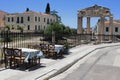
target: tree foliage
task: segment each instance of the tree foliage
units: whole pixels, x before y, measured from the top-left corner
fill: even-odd
[[[24,28],[25,27],[20,25],[16,28],[19,30],[22,32],[23,32]]]
[[[50,15],[56,16],[57,20],[56,18],[57,22],[62,23],[61,21],[61,17],[59,16],[57,11],[55,10],[54,10],[50,12],[52,14]]]
[[[77,29],[73,28],[71,28],[71,33],[73,34],[77,34]]]
[[[55,23],[51,23],[47,28],[46,27],[45,34],[52,34],[52,30],[53,31],[57,34],[61,34],[63,32],[63,28],[64,26],[63,25],[58,23],[59,22],[53,22]]]
[[[55,23],[52,23],[48,26],[44,32],[46,34],[52,34],[52,30],[53,32],[54,30],[55,34],[68,34],[66,35],[71,34],[76,34],[77,32],[77,30],[75,29],[73,29],[68,26],[66,26],[58,22],[53,22]]]
[[[23,30],[24,28],[24,26],[20,26],[20,25],[16,28],[19,30]]]
[[[26,8],[26,12],[30,11],[29,10],[29,8]]]
[[[45,36],[46,35],[45,39],[48,40],[50,40],[51,42],[52,36],[51,38],[52,32],[53,31],[54,31],[56,36],[55,37],[56,42],[57,41],[63,39],[64,39],[63,36],[64,35],[68,35],[72,34],[77,33],[77,30],[76,29],[72,29],[68,26],[66,26],[58,22],[54,22],[52,23],[48,26],[44,32]]]
[[[65,34],[70,34],[71,32],[70,28],[67,26],[66,28],[65,26],[64,33]]]
[[[48,2],[46,8],[45,12],[46,14],[50,14],[50,4]]]
[[[6,27],[9,31],[11,27],[11,26],[7,24],[5,24],[5,29]]]

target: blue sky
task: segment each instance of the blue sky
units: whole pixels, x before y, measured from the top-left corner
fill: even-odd
[[[41,12],[44,12],[46,7],[46,4],[49,3],[50,3],[51,10],[55,10],[59,12],[58,14],[61,16],[63,24],[65,24],[67,26],[74,27],[72,28],[77,28],[77,12],[80,8],[81,9],[92,6],[96,4],[102,6],[107,7],[112,11],[110,12],[114,15],[114,19],[120,19],[120,0],[0,0],[0,10],[2,10],[10,13],[17,12],[22,12],[26,10],[26,8],[30,8],[28,9]],[[92,18],[91,21],[91,26],[93,27],[97,21],[99,19],[97,18]],[[85,21],[87,20],[84,20],[84,25],[83,23],[84,28],[86,24]]]

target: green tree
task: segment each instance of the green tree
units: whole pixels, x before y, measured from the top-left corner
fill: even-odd
[[[20,26],[20,25],[17,27],[18,31],[19,29],[22,33],[24,29],[24,26]]]
[[[29,8],[26,8],[26,12],[30,11],[29,10]]]
[[[62,34],[63,32],[64,25],[57,22],[53,22],[55,23],[51,23],[47,28],[46,27],[45,34],[52,34],[52,30],[53,32],[54,30],[55,34]]]
[[[11,42],[12,40],[12,39],[9,35],[11,27],[10,25],[6,24],[5,23],[5,27],[6,29],[1,31],[1,37],[0,41],[3,42]]]
[[[71,34],[71,31],[69,27],[67,27],[69,26],[65,27],[64,32],[64,34]]]
[[[54,22],[52,23],[48,26],[44,32],[46,36],[45,38],[46,40],[50,40],[51,42],[52,36],[51,38],[52,34],[52,31],[54,31],[56,36],[55,37],[56,42],[57,41],[61,39],[62,39],[62,35],[64,30],[62,29],[64,29],[64,25],[57,22]]]
[[[52,14],[50,15],[56,16],[57,20],[56,18],[57,22],[62,23],[61,21],[61,17],[59,16],[57,11],[55,10],[54,10],[50,12]]]
[[[41,34],[44,34],[44,30],[42,28],[40,31]]]
[[[73,28],[71,28],[71,34],[77,34],[77,29]]]
[[[46,8],[45,12],[46,14],[50,14],[50,4],[48,2]]]
[[[14,31],[15,27],[13,25],[11,29],[13,29]]]
[[[9,31],[11,26],[7,24],[5,24],[5,29],[6,27]]]

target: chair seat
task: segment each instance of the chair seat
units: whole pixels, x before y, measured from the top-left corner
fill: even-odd
[[[15,57],[15,59],[25,59],[25,57]]]
[[[7,56],[7,58],[12,59],[15,57],[13,56]]]

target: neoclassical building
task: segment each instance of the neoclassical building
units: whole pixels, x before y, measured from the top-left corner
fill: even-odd
[[[90,34],[90,26],[91,28],[90,23],[90,19],[93,17],[100,17],[100,25],[99,30],[97,35],[101,35],[103,34],[105,23],[104,22],[106,21],[104,21],[106,17],[108,17],[110,22],[109,23],[109,31],[110,29],[109,34],[110,35],[114,34],[112,33],[113,31],[112,32],[113,28],[112,30],[113,26],[113,15],[111,14],[110,9],[102,6],[95,5],[93,6],[82,9],[78,10],[77,18],[78,16],[77,21],[78,26],[77,29],[77,34],[83,34],[83,18],[86,17],[87,22],[86,20],[87,24],[86,22],[87,30],[87,34]],[[102,38],[104,37],[100,36],[98,38],[99,41],[102,41],[104,39]],[[110,40],[113,38],[109,37]],[[90,39],[90,37],[87,38]]]
[[[112,32],[110,32],[114,35],[120,35],[120,20],[113,20],[113,25]],[[110,25],[110,20],[105,20],[104,23],[105,24],[103,32],[104,35],[109,35],[110,31],[110,27],[109,23]],[[96,27],[96,34],[98,34],[100,29],[100,21],[98,21]]]
[[[38,12],[30,10],[26,10],[25,12],[19,13],[9,13],[5,15],[5,24],[10,26],[12,30],[12,28],[13,28],[17,29],[19,26],[23,26],[24,28],[23,27],[24,31],[30,32],[28,31],[36,31],[45,30],[47,26],[51,23],[56,21],[56,16],[50,14],[46,14],[41,12]]]
[[[1,9],[0,12],[0,29],[4,27],[5,21],[5,15],[8,13],[3,11]]]

